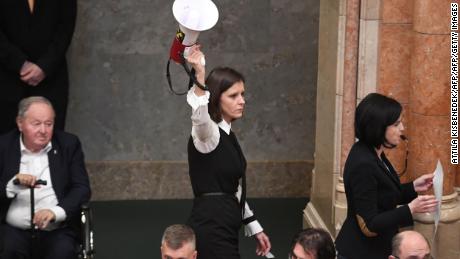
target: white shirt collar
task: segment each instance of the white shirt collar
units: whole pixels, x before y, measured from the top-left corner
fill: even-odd
[[[21,153],[25,153],[25,152],[29,153],[33,153],[33,152],[27,149],[27,148],[24,144],[22,138],[22,132],[20,135],[20,149]],[[38,152],[39,153],[43,152],[46,153],[50,151],[52,147],[51,140],[43,149]]]
[[[228,134],[230,134],[231,127],[231,123],[228,123],[224,120],[222,120],[222,121],[218,123],[218,126]]]

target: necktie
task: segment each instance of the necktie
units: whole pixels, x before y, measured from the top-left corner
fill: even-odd
[[[34,2],[36,1],[32,0],[28,0],[29,8],[31,13],[33,13],[34,7]]]

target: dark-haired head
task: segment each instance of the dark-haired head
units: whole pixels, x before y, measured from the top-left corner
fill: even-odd
[[[397,123],[402,111],[402,107],[400,103],[394,99],[385,96],[377,93],[369,94],[361,101],[356,109],[355,118],[355,136],[362,142],[374,148],[380,148],[382,145],[388,148],[393,148],[396,144],[389,143],[385,136],[386,134],[387,127]]]
[[[301,255],[296,255],[295,250],[297,245],[302,248],[304,252],[313,255],[317,259],[334,259],[336,256],[336,252],[334,244],[330,235],[327,231],[317,228],[308,228],[299,232],[295,235],[291,245],[290,259],[296,259]]]
[[[222,93],[226,91],[236,83],[241,82],[246,82],[242,74],[231,68],[225,67],[217,67],[210,72],[206,80],[206,84],[209,88],[210,93],[210,97],[208,107],[208,111],[212,120],[218,123],[222,120],[222,112],[221,107],[220,100]]]

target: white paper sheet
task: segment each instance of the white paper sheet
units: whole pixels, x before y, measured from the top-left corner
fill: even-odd
[[[269,252],[264,256],[267,258],[275,258],[275,256],[270,252]]]
[[[438,202],[437,208],[434,213],[434,220],[435,226],[434,235],[436,235],[439,221],[440,219],[442,195],[443,191],[443,171],[442,166],[439,159],[438,159],[436,168],[434,172],[433,184],[433,188],[435,197]]]

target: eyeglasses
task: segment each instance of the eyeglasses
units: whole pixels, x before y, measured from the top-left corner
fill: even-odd
[[[410,256],[406,258],[401,258],[397,256],[393,255],[394,258],[399,259],[434,259],[434,258],[431,254],[427,254],[422,257],[414,256]]]

